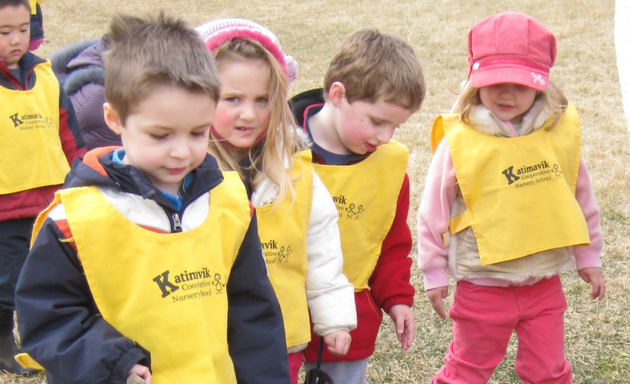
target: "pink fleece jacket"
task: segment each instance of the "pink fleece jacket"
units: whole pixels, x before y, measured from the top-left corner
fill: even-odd
[[[449,285],[447,276],[448,260],[448,249],[442,244],[442,235],[448,231],[450,212],[458,192],[458,187],[451,155],[447,140],[443,139],[439,145],[433,157],[425,183],[425,187],[419,210],[417,227],[418,231],[418,265],[424,275],[424,283],[425,291]],[[573,253],[575,257],[577,270],[592,267],[601,267],[599,253],[603,245],[601,228],[599,222],[599,210],[593,192],[585,163],[581,157],[576,188],[576,198],[584,214],[589,232],[591,244],[587,246],[573,246]],[[510,282],[496,279],[485,278],[467,280],[477,285],[494,286],[510,286]],[[508,121],[506,125],[513,137],[518,136],[517,132]],[[539,280],[533,278],[520,285],[532,284]]]

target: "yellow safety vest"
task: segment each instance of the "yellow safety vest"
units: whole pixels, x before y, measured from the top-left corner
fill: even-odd
[[[39,4],[43,3],[44,0],[29,0],[29,1],[31,8],[31,14],[34,15],[36,14],[36,6],[39,2]]]
[[[315,171],[329,191],[337,208],[339,216],[338,222],[344,259],[343,273],[353,285],[356,292],[369,288],[368,281],[373,272],[381,252],[382,244],[392,225],[396,212],[398,198],[405,176],[408,159],[408,149],[403,145],[393,140],[388,144],[379,146],[377,150],[364,160],[356,164],[344,165],[313,164]]]
[[[36,66],[34,70],[36,81],[34,88],[29,90],[11,90],[0,86],[0,109],[4,123],[0,132],[0,141],[3,147],[3,154],[0,158],[0,195],[4,195],[41,187],[63,184],[65,176],[71,169],[63,151],[59,135],[59,83],[51,69],[49,61]]]
[[[181,233],[158,233],[143,228],[131,222],[112,206],[96,187],[73,188],[59,191],[54,204],[63,203],[67,218],[91,292],[103,318],[125,336],[135,341],[151,352],[153,379],[154,384],[189,383],[207,383],[214,384],[237,383],[227,344],[228,304],[226,288],[231,269],[250,223],[250,208],[245,189],[236,173],[227,172],[223,182],[210,191],[210,209],[206,220],[197,228]]]
[[[274,289],[281,307],[285,328],[287,347],[289,348],[310,342],[310,329],[309,316],[305,291],[305,280],[308,269],[308,251],[306,242],[313,196],[313,172],[311,162],[311,154],[309,150],[295,156],[293,172],[295,199],[288,197],[274,210],[272,204],[256,208],[258,223],[258,230],[271,284]]]
[[[549,119],[541,129],[529,135],[511,138],[500,138],[484,134],[460,121],[458,115],[444,115],[439,117],[434,124],[443,127],[449,146],[457,179],[467,210],[463,214],[451,219],[449,232],[456,233],[471,225],[476,238],[482,265],[488,265],[516,259],[547,250],[576,245],[590,244],[590,239],[585,219],[575,196],[575,190],[579,167],[581,142],[578,116],[574,106],[569,106],[562,116],[560,121],[552,130],[553,118]]]

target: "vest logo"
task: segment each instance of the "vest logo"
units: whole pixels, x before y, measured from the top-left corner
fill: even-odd
[[[263,250],[270,249],[278,249],[277,244],[275,240],[272,240],[268,242],[261,242],[261,246]]]
[[[359,215],[364,211],[363,205],[359,205],[358,207],[354,204],[350,204],[346,209],[347,215],[347,219],[353,220],[357,220],[359,219]]]
[[[346,197],[343,195],[339,195],[341,196],[337,196],[333,197],[333,202],[336,204],[346,205]]]
[[[519,180],[522,178],[527,178],[523,175],[527,175],[533,172],[544,170],[550,168],[548,161],[544,160],[537,164],[527,166],[523,166],[516,171],[516,175],[514,174],[513,165],[501,172],[507,179],[509,185],[513,184],[514,182]]]
[[[277,242],[274,238],[266,242],[261,242],[264,257],[267,265],[278,264],[284,264],[289,262],[289,257],[292,253],[292,247],[289,245],[281,245],[279,248]]]
[[[178,290],[179,290],[179,286],[173,284],[168,280],[170,271],[167,270],[160,275],[156,276],[153,280],[158,286],[162,293],[162,298],[163,298]]]
[[[538,183],[552,180],[552,174],[555,175],[555,179],[562,178],[562,171],[558,164],[554,164],[551,166],[547,160],[542,160],[541,162],[531,165],[523,166],[515,171],[513,165],[501,172],[506,178],[509,185],[515,184],[514,187],[519,188],[533,185]]]
[[[514,175],[513,172],[513,166],[510,166],[510,167],[502,171],[502,174],[506,177],[508,181],[508,185],[510,185],[516,181],[517,181],[520,179],[519,177]]]
[[[183,293],[172,296],[173,302],[178,302],[193,299],[197,299],[215,294],[222,294],[226,285],[224,277],[219,273],[212,274],[206,266],[200,270],[191,272],[186,270],[181,273],[171,276],[169,270],[165,271],[159,275],[153,278],[160,291],[162,299],[180,290],[185,291],[192,291],[192,293]]]
[[[14,125],[14,127],[17,127],[23,124],[24,122],[18,118],[18,113],[13,114],[15,115],[11,115],[9,116]]]
[[[55,128],[54,122],[51,117],[44,117],[41,113],[27,114],[29,113],[20,115],[17,113],[14,114],[9,116],[9,117],[15,128],[20,127],[20,130],[42,129],[46,129]]]
[[[361,215],[365,210],[363,205],[352,202],[348,202],[348,198],[344,195],[337,196],[333,196],[333,201],[337,208],[338,216],[341,220],[343,218],[349,220],[359,220]]]

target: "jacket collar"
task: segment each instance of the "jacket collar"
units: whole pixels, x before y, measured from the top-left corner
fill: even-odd
[[[507,124],[499,119],[487,108],[480,104],[472,110],[469,116],[470,121],[477,131],[485,134],[500,137],[512,137],[512,131]],[[518,134],[522,136],[533,133],[542,127],[546,120],[552,116],[553,112],[547,107],[542,99],[537,99],[527,113],[523,116],[523,120]]]
[[[21,72],[21,78],[17,80],[15,76],[7,66],[4,60],[0,60],[0,72],[3,76],[0,76],[0,85],[6,88],[13,89],[30,89],[34,83],[27,81],[36,66],[47,61],[36,56],[30,52],[28,52],[20,59],[19,64]]]
[[[97,148],[89,152],[81,159],[75,160],[71,171],[66,177],[64,188],[87,186],[94,186],[115,188],[121,192],[135,194],[147,199],[155,200],[162,207],[169,210],[173,210],[171,203],[165,195],[158,190],[144,173],[132,166],[118,164],[112,160],[112,152],[121,147]],[[181,211],[190,203],[222,182],[224,177],[218,167],[216,160],[212,156],[207,155],[201,165],[192,172],[193,179],[189,187],[182,191],[184,198]]]

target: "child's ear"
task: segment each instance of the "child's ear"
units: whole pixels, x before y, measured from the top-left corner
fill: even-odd
[[[344,97],[346,92],[345,87],[341,82],[334,82],[331,86],[328,95],[328,99],[335,107],[339,108]]]
[[[109,128],[116,134],[121,135],[123,127],[121,123],[117,113],[113,107],[107,102],[103,104],[104,119]]]

